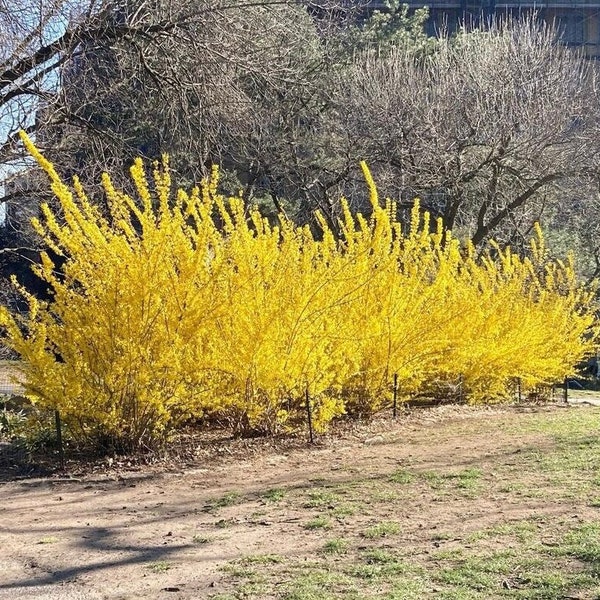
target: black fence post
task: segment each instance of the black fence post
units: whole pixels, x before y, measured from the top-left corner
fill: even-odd
[[[65,465],[64,462],[64,451],[62,435],[62,431],[60,414],[58,410],[55,410],[55,422],[57,442],[58,446],[60,466],[63,470]]]
[[[393,380],[393,418],[396,419],[397,417],[397,410],[398,388],[398,378],[397,373],[394,373]]]
[[[314,436],[312,418],[312,412],[309,393],[309,389],[307,384],[306,388],[305,399],[307,415],[309,434],[309,440],[311,444],[314,444]]]
[[[568,388],[569,384],[568,382],[568,378],[565,377],[564,382],[564,392],[563,399],[565,403],[568,403]]]

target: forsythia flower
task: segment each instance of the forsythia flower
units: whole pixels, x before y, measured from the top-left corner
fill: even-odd
[[[504,248],[477,260],[472,246],[464,247],[438,224],[435,233],[430,233],[429,215],[415,202],[409,230],[403,234],[393,202],[380,206],[375,185],[365,164],[361,165],[370,190],[372,216],[352,215],[344,199],[342,205],[341,239],[337,240],[322,217],[316,216],[324,232],[316,239],[307,227],[298,227],[282,216],[275,226],[237,198],[226,199],[217,192],[218,170],[191,193],[172,192],[167,160],[154,166],[151,183],[140,160],[130,170],[139,197],[133,198],[114,188],[108,175],[102,177],[109,210],[105,217],[93,206],[77,180],[71,190],[23,134],[28,149],[48,175],[61,208],[56,214],[46,205],[35,225],[49,247],[34,270],[52,291],[52,300],[45,304],[21,289],[30,306],[28,316],[11,315],[5,307],[0,313],[6,343],[22,356],[26,392],[40,405],[59,410],[71,429],[83,437],[109,437],[128,445],[152,444],[184,420],[209,414],[227,422],[235,432],[292,430],[305,421],[305,392],[311,396],[315,430],[323,430],[332,419],[344,413],[370,414],[389,403],[390,380],[396,374],[403,397],[419,392],[432,381],[450,381],[460,376],[470,402],[507,398],[509,384],[518,376],[525,386],[562,379],[593,344],[591,295],[577,287],[571,262],[548,262],[541,230],[537,229],[530,259],[522,259]]]

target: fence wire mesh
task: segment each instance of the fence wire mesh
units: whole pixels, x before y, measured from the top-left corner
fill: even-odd
[[[18,362],[10,361],[0,361],[0,397],[5,396],[9,397],[23,394],[23,389],[19,382],[19,375]]]

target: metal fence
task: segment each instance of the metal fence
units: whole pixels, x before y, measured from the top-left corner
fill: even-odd
[[[18,364],[17,362],[9,361],[0,361],[0,396],[13,396],[23,394],[23,389],[18,380],[19,375]]]

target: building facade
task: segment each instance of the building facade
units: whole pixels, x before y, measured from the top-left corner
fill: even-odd
[[[556,26],[563,42],[569,46],[581,48],[584,53],[591,58],[600,58],[600,0],[549,0],[545,2],[537,2],[533,0],[431,0],[427,1],[405,0],[412,8],[428,7],[430,12],[428,31],[433,36],[444,30],[452,32],[465,23],[476,24],[494,17],[511,16],[516,17],[527,14],[536,13],[538,17]],[[374,0],[368,4],[370,10],[385,10],[385,3],[381,0]]]

